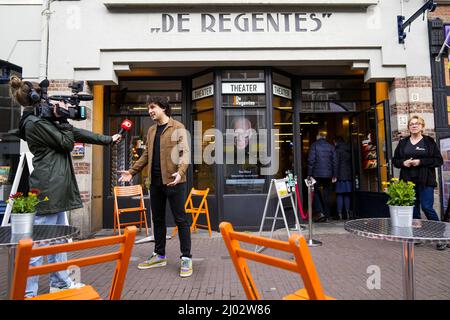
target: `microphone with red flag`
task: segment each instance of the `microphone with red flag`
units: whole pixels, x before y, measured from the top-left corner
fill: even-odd
[[[120,127],[119,134],[122,135],[127,131],[127,132],[132,128],[133,124],[132,120],[126,119],[124,120],[123,120]]]

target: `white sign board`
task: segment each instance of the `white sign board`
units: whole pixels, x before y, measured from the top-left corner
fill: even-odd
[[[281,179],[279,180],[275,180],[275,184],[276,190],[280,198],[282,198],[288,195],[289,193],[287,189],[287,187],[285,179]]]
[[[204,98],[210,96],[214,95],[214,85],[211,84],[211,85],[206,86],[192,91],[192,100],[196,100]]]
[[[275,84],[273,86],[273,94],[284,98],[291,99],[292,99],[292,90]]]
[[[265,92],[265,83],[263,82],[231,82],[229,83],[222,83],[222,94],[264,94]]]

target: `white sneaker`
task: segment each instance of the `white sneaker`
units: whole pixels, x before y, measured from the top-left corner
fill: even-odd
[[[182,257],[181,263],[180,274],[181,277],[188,277],[192,275],[193,271],[192,263],[192,259],[186,257]]]
[[[70,286],[62,287],[63,288],[55,287],[50,287],[50,291],[48,292],[53,293],[58,292],[63,290],[72,289],[77,289],[81,288],[85,286],[85,284],[76,282],[72,282]]]

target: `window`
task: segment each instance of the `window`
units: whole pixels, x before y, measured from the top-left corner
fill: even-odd
[[[239,81],[264,81],[264,71],[262,70],[240,71],[241,70],[230,70],[226,71],[222,71],[222,81],[232,81],[236,80]]]
[[[284,98],[273,96],[273,128],[279,130],[275,140],[275,149],[278,150],[279,156],[279,167],[278,172],[275,176],[275,178],[280,179],[285,177],[288,170],[294,173],[294,147],[293,124],[293,104],[291,100]]]
[[[450,96],[449,92],[450,84],[450,65],[448,57],[447,57],[443,59],[444,63],[444,69],[443,67],[445,78],[445,85],[447,88],[447,124],[450,125]]]
[[[205,158],[206,153],[212,157],[216,157],[215,150],[215,135],[213,131],[214,127],[214,107],[213,82],[213,74],[209,73],[192,80],[192,85],[195,91],[201,90],[196,96],[204,97],[192,101],[192,118],[194,125],[192,132],[192,150],[198,147],[199,142],[201,145],[201,152],[193,153],[193,186],[197,189],[203,189],[210,188],[210,194],[215,194],[215,175],[213,162],[209,158]],[[201,127],[200,137],[196,136],[196,131]],[[193,99],[195,98],[193,93]]]
[[[302,101],[301,112],[305,112],[309,113],[314,112],[338,112],[357,111],[367,109],[370,105],[370,88],[368,84],[364,83],[363,79],[321,79],[317,80],[302,80]]]
[[[273,128],[279,131],[277,134],[275,141],[275,148],[278,152],[279,160],[279,166],[278,171],[275,175],[275,178],[280,179],[285,177],[287,171],[295,172],[294,163],[294,153],[293,116],[293,104],[290,78],[274,72],[273,74],[273,94],[272,98],[273,110]]]
[[[19,122],[21,115],[21,107],[10,98],[9,91],[9,81],[5,80],[5,81],[0,82],[0,134],[0,215],[4,212],[6,205],[5,201],[8,199],[19,161],[20,153],[20,141],[17,137],[5,134],[10,130],[18,128]]]

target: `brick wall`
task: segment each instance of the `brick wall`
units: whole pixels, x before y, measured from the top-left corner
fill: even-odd
[[[408,135],[407,120],[411,115],[416,114],[424,118],[426,125],[425,134],[435,137],[434,126],[434,111],[432,101],[432,82],[430,76],[410,76],[403,78],[395,78],[390,87],[389,92],[391,112],[392,141],[396,142],[402,137]]]
[[[90,197],[90,192],[84,191],[80,191],[80,196],[83,203],[89,202],[91,200]]]
[[[437,18],[443,19],[444,23],[450,23],[450,5],[438,4],[438,6],[434,12],[429,12],[428,15],[428,19],[431,20]]]
[[[83,174],[90,174],[90,163],[86,162],[76,162],[74,161],[73,163],[76,175]]]

